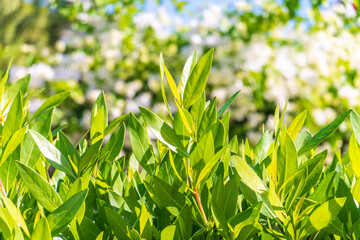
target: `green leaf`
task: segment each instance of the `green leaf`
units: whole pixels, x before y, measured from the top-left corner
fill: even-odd
[[[190,155],[190,166],[192,170],[193,174],[192,180],[198,185],[199,183],[198,179],[200,175],[201,171],[203,174],[202,178],[203,178],[207,175],[203,173],[207,173],[208,173],[209,169],[208,168],[204,170],[205,165],[209,162],[213,163],[213,162],[218,160],[220,158],[218,158],[213,161],[210,160],[212,160],[215,153],[214,142],[212,135],[211,131],[205,135],[201,140],[199,144],[198,144]]]
[[[27,93],[24,99],[24,105],[32,98],[35,96],[40,95],[40,93],[42,93],[45,89],[46,88],[42,88],[40,89],[32,90],[31,92]]]
[[[185,204],[185,205],[181,211],[179,216],[176,221],[177,226],[180,231],[183,240],[184,239],[190,239],[192,234],[193,223],[192,216],[191,207],[190,209],[189,205]]]
[[[22,101],[20,93],[18,93],[12,105],[11,106],[5,122],[4,125],[2,135],[2,146],[4,147],[5,145],[13,135],[20,127],[21,129],[23,118],[23,110]]]
[[[51,230],[51,234],[54,236],[58,234],[65,228],[66,228],[73,219],[82,205],[84,201],[87,194],[87,189],[77,193],[71,197],[49,215],[47,217],[49,225]]]
[[[139,107],[142,115],[147,126],[155,136],[172,150],[180,154],[185,157],[189,156],[186,150],[179,139],[176,135],[175,131],[157,115],[150,111],[145,108]]]
[[[125,124],[123,123],[111,136],[109,140],[105,146],[102,150],[102,155],[105,155],[107,152],[107,155],[105,159],[105,161],[108,161],[113,162],[118,156],[123,147],[125,136]]]
[[[349,156],[351,163],[351,167],[355,174],[358,179],[360,176],[360,152],[357,141],[356,141],[354,133],[351,136],[349,143]]]
[[[202,94],[204,90],[211,68],[214,49],[212,49],[202,56],[194,68],[185,86],[183,98],[183,105],[185,109],[187,109],[194,104],[197,100]]]
[[[309,221],[308,223],[305,227],[304,231],[301,233],[300,238],[305,238],[314,233],[329,225],[330,222],[335,219],[345,203],[346,199],[345,197],[343,198],[335,198],[324,203],[314,210],[309,217]]]
[[[181,100],[183,100],[183,95],[185,87],[189,77],[195,66],[197,61],[196,51],[194,51],[194,52],[187,60],[182,71],[178,85],[178,90],[179,88]]]
[[[280,181],[281,184],[285,184],[285,186],[289,184],[289,180],[296,174],[298,167],[298,161],[297,152],[294,144],[290,136],[287,133],[285,141],[285,146],[280,150],[283,150],[284,160],[283,162],[279,161],[278,162],[278,167],[280,167],[280,169],[278,170]],[[286,195],[287,191],[285,188],[285,193]]]
[[[228,233],[229,229],[227,225],[227,224],[224,212],[222,206],[220,207],[212,198],[211,202],[211,206],[212,214],[214,218],[214,221],[218,229],[221,234],[225,239],[229,239]]]
[[[311,199],[319,203],[322,203],[329,199],[331,197],[333,197],[335,189],[334,185],[334,181],[336,172],[334,171],[325,176],[325,178],[321,181],[319,185],[315,190],[310,196],[309,199]]]
[[[19,159],[20,151],[20,147],[18,147],[5,161],[1,166],[0,169],[0,178],[2,182],[4,191],[8,194],[10,194],[10,190],[15,188],[13,188],[13,187],[16,182],[18,173],[15,162],[16,159]]]
[[[91,162],[98,157],[100,146],[101,148],[102,142],[100,139],[99,141],[93,144],[89,147],[87,149],[83,155],[81,157],[81,161],[79,167],[79,171],[80,175],[87,167],[96,167],[92,165],[91,166]]]
[[[104,232],[102,232],[97,236],[96,240],[103,240],[103,238]]]
[[[4,92],[4,88],[6,83],[8,79],[10,68],[12,63],[12,59],[9,64],[6,72],[2,79],[1,78],[0,85],[0,99],[2,99],[2,96]]]
[[[359,114],[355,111],[353,110],[350,114],[350,119],[351,125],[353,129],[355,136],[355,137],[358,142],[359,145],[360,143],[360,118]]]
[[[338,184],[337,189],[335,195],[338,198],[342,197],[346,197],[346,201],[343,207],[339,213],[338,216],[342,223],[346,224],[346,225],[350,223],[355,225],[356,222],[359,221],[360,217],[359,215],[358,204],[354,199],[352,195],[350,190],[342,178],[340,178]]]
[[[260,194],[261,194],[268,191],[268,189],[261,179],[259,177],[254,171],[247,163],[247,162],[240,157],[235,155],[232,157],[234,161],[236,169],[243,182],[248,186],[254,191]]]
[[[8,102],[9,100],[10,104],[11,104],[14,99],[16,96],[16,95],[20,93],[21,97],[23,99],[28,88],[30,80],[30,76],[28,73],[28,75],[23,78],[22,78],[11,84],[7,90],[5,91],[4,98],[4,102]]]
[[[176,225],[171,225],[169,226],[168,226],[164,229],[163,229],[161,233],[161,238],[159,239],[164,240],[171,240],[175,239]]]
[[[78,169],[78,167],[80,163],[80,157],[77,150],[74,147],[70,141],[65,134],[61,131],[58,134],[57,148],[59,149],[63,156],[64,156],[67,158],[68,162],[72,162]],[[76,168],[76,172],[78,172],[77,170]]]
[[[164,102],[169,114],[170,118],[173,119],[173,118],[170,108],[169,108],[167,99],[164,86],[164,68],[162,62],[163,64],[163,57],[161,52],[160,57],[160,64],[159,62],[160,70],[160,74],[161,82],[160,80],[161,87],[161,91],[163,99]]]
[[[20,175],[32,196],[34,198],[47,210],[50,212],[54,211],[58,207],[62,204],[60,197],[55,190],[47,181],[31,168],[22,163],[17,161],[16,164]]]
[[[106,215],[107,221],[113,231],[115,235],[118,239],[131,240],[131,239],[128,232],[130,227],[128,223],[118,214],[113,211],[113,210],[109,208],[105,208]]]
[[[182,115],[179,110],[174,117],[174,122],[173,127],[176,134],[176,135],[180,137],[182,142],[184,146],[188,145],[191,135],[193,132],[193,121],[190,114],[187,110],[183,109],[182,110]],[[185,121],[182,119],[185,119],[189,126],[185,127]],[[190,129],[187,128],[190,126]]]
[[[237,203],[239,192],[239,188],[240,178],[236,175],[234,175],[225,185],[223,200],[223,204],[221,205],[225,212],[225,213],[226,220],[235,215]]]
[[[140,226],[140,233],[142,238],[147,239],[152,239],[152,234],[153,236],[152,229],[152,217],[150,213],[148,211],[144,202],[141,206],[141,213],[139,218]]]
[[[324,167],[325,162],[327,154],[327,150],[324,150],[324,151],[315,156],[313,159],[309,160],[300,166],[298,171],[300,171],[305,168],[308,169],[305,171],[309,173],[307,175],[306,178],[306,182],[302,192],[302,194],[304,194],[311,190],[317,183],[320,176]]]
[[[305,110],[298,115],[297,115],[290,125],[287,131],[288,131],[288,133],[292,139],[294,141],[297,135],[301,129],[305,121],[307,114],[307,110]]]
[[[38,221],[34,230],[32,233],[31,239],[34,240],[42,239],[45,240],[51,240],[51,233],[49,225],[46,219],[46,218],[43,217]]]
[[[217,118],[221,118],[221,117],[228,108],[232,103],[240,92],[242,90],[240,90],[238,91],[229,98],[223,106],[218,112],[217,114]]]
[[[95,224],[92,220],[85,216],[81,222],[80,226],[80,230],[81,229],[85,239],[96,239],[96,238],[101,232],[96,223]]]
[[[187,110],[183,108],[175,101],[176,104],[178,108],[178,112],[182,121],[183,125],[185,126],[185,128],[189,134],[192,134],[193,131],[191,126],[193,125],[192,120],[190,121],[187,120],[190,119],[191,119],[191,115],[187,112]]]
[[[246,230],[244,228],[247,226],[251,226],[259,220],[260,214],[261,209],[263,204],[264,203],[260,202],[242,212],[239,213],[231,217],[228,221],[231,226],[234,230],[234,239],[235,239],[239,236],[244,236],[244,233],[241,232]]]
[[[61,103],[69,96],[70,92],[61,92],[46,99],[43,104],[39,107],[33,115],[30,120],[31,121],[35,119],[40,116],[43,112],[49,109],[53,108],[57,106]]]
[[[173,78],[167,68],[162,60],[164,59],[160,59],[162,65],[168,82],[171,90],[174,96],[175,100],[179,103],[181,103],[180,95],[175,82]]]
[[[22,216],[20,209],[18,209],[12,201],[1,194],[0,195],[0,196],[6,208],[9,212],[11,215],[11,216],[15,221],[17,226],[20,226],[23,230],[27,236],[30,236],[26,223],[23,217]]]
[[[19,129],[12,135],[5,148],[0,161],[0,166],[4,163],[7,158],[14,152],[21,143],[24,137],[26,131],[26,127]]]
[[[214,139],[214,146],[215,150],[219,150],[220,149],[225,145],[226,145],[226,136],[228,132],[225,133],[225,127],[222,121],[220,120],[217,121],[210,129],[213,135]]]
[[[66,128],[67,126],[68,128],[68,124],[64,124],[62,125],[61,125],[51,131],[51,135],[53,139],[54,138],[57,136],[58,132],[59,132]]]
[[[115,128],[117,128],[118,125],[126,119],[129,115],[130,114],[125,114],[127,115],[120,116],[116,118],[112,121],[111,122],[105,129],[104,132],[104,137],[111,133]]]
[[[176,167],[173,156],[171,152],[172,151],[168,151],[169,158],[170,164],[171,166],[174,171],[175,175],[183,182],[184,181],[180,175]]]
[[[40,134],[30,129],[29,132],[30,133],[41,152],[50,164],[56,168],[57,169],[75,178],[75,175],[73,170],[71,164],[65,156],[54,146],[44,137]]]
[[[266,131],[262,136],[261,138],[254,149],[254,151],[255,159],[256,163],[260,163],[266,156],[268,150],[271,144],[272,138],[272,133],[269,133],[269,131]]]
[[[194,123],[195,130],[197,130],[203,115],[205,108],[206,99],[205,98],[205,90],[202,95],[200,97],[191,108],[190,113],[193,120],[193,125]]]
[[[294,143],[298,152],[302,147],[308,144],[312,138],[312,136],[308,131],[304,130],[300,131],[300,132],[295,139]]]
[[[152,153],[152,147],[148,140],[146,132],[144,127],[132,113],[130,113],[129,129],[130,139],[131,146],[133,146],[133,152],[137,160],[146,171],[150,174],[152,174],[153,170],[153,165],[155,161],[154,157]]]
[[[186,201],[185,197],[183,194],[179,193],[177,189],[154,175],[153,177],[154,191],[155,191],[152,197],[156,203],[159,207],[166,207],[173,215],[178,216]]]
[[[0,224],[1,234],[3,235],[4,239],[11,239],[11,237],[14,227],[15,226],[17,225],[15,221],[8,210],[6,208],[0,207]]]
[[[194,168],[199,162],[203,162],[205,165],[205,163],[210,161],[215,153],[214,141],[211,130],[203,137],[199,143],[190,154],[190,167]]]
[[[216,155],[212,154],[212,155],[210,159],[211,160],[205,161],[205,165],[201,170],[200,168],[200,172],[197,178],[195,175],[194,179],[194,182],[196,182],[195,186],[199,186],[200,182],[204,179],[207,179],[207,177],[214,168],[215,166],[223,156],[228,148],[224,147],[215,154]],[[208,150],[207,148],[205,151],[209,151]],[[211,152],[211,150],[209,150],[210,154]],[[195,172],[199,172],[199,171],[197,171]]]
[[[24,137],[21,149],[20,161],[30,167],[34,167],[41,155],[41,153],[35,142],[31,136],[29,132],[27,132]],[[33,130],[39,133],[45,137],[45,138],[49,137],[50,132],[51,128],[51,122],[53,113],[53,109],[49,109],[42,114],[41,115],[34,124],[31,128]]]
[[[302,146],[298,153],[299,156],[309,151],[317,146],[324,140],[334,132],[339,126],[348,116],[351,112],[353,110],[348,110],[347,112],[343,113],[340,115],[332,122],[324,128],[320,130],[317,134],[314,135],[311,139],[306,145]]]
[[[200,124],[198,128],[197,137],[198,141],[200,141],[203,136],[207,133],[216,122],[217,121],[216,104],[216,98],[214,98],[210,103],[203,114],[201,119]]]
[[[253,191],[256,193],[256,198],[259,197],[263,202],[264,200],[264,205],[266,209],[270,214],[269,216],[274,218],[278,218],[282,221],[286,220],[285,219],[285,214],[282,208],[282,204],[280,201],[273,188],[268,189],[264,182],[262,181],[252,168],[248,165],[246,161],[241,158],[241,157],[234,155],[232,158],[235,165],[236,170],[240,177],[243,183]]]
[[[106,127],[105,118],[106,113],[104,107],[101,107],[97,114],[96,114],[94,118],[92,118],[90,132],[90,136],[91,144],[93,144],[97,142],[102,140],[104,136],[104,131]]]
[[[360,202],[360,179],[357,179],[357,180],[351,191],[354,199],[358,202]]]

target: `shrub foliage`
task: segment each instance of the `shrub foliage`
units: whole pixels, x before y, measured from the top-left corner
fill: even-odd
[[[237,136],[228,139],[230,114],[228,108],[239,93],[235,94],[218,110],[216,98],[206,101],[204,90],[211,69],[213,49],[197,60],[196,54],[191,55],[185,65],[177,85],[160,57],[160,68],[162,96],[169,113],[167,121],[148,109],[140,107],[141,115],[137,117],[131,113],[117,118],[109,123],[104,93],[99,95],[92,109],[90,130],[74,145],[63,132],[64,125],[52,130],[51,122],[55,107],[65,100],[69,92],[59,93],[49,98],[33,113],[29,113],[29,100],[40,92],[27,92],[30,76],[25,77],[5,88],[8,75],[4,76],[0,83],[1,110],[0,119],[1,144],[0,167],[1,190],[0,199],[0,239],[51,239],[56,236],[65,239],[338,239],[360,239],[360,216],[358,206],[360,199],[360,152],[358,144],[360,140],[360,116],[354,111],[350,110],[338,116],[334,121],[314,135],[302,128],[306,118],[306,111],[300,113],[288,127],[283,123],[285,108],[281,115],[277,106],[274,116],[274,131],[265,131],[256,146],[252,149],[247,140],[239,142]],[[318,151],[317,147],[349,117],[354,132],[350,140],[348,153],[342,154],[340,150],[335,154],[330,165],[325,165],[328,150]],[[124,157],[122,150],[128,131],[132,153]],[[175,103],[178,111],[174,114],[170,110],[168,100]],[[164,80],[170,85],[171,94],[165,95]]]

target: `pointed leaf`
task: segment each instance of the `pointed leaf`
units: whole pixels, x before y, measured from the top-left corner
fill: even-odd
[[[342,208],[345,203],[346,199],[345,197],[343,198],[335,198],[324,203],[314,210],[309,217],[309,221],[305,228],[300,237],[303,236],[308,236],[313,233],[320,230],[325,227],[328,226],[331,221],[334,220]]]
[[[322,129],[316,134],[312,137],[310,141],[299,150],[298,154],[299,156],[309,151],[317,146],[335,131],[339,126],[347,117],[351,112],[353,110],[348,110],[347,112],[343,113],[340,115],[332,122],[324,128]]]
[[[47,181],[31,168],[22,163],[17,161],[16,164],[20,175],[32,196],[47,210],[50,212],[54,211],[58,207],[62,204],[60,197],[55,190]]]
[[[9,199],[2,195],[0,195],[1,198],[6,208],[9,212],[16,223],[16,225],[21,227],[27,236],[30,236],[26,223],[23,217],[19,208],[17,208],[15,204]]]
[[[26,127],[19,129],[12,135],[5,148],[0,161],[0,166],[4,163],[7,158],[13,153],[22,142],[26,131]]]
[[[203,55],[195,66],[187,82],[184,90],[183,101],[183,105],[185,109],[187,109],[194,104],[197,100],[202,94],[204,90],[211,68],[214,49],[210,49],[207,53]]]
[[[35,228],[33,232],[32,233],[31,239],[34,240],[42,239],[45,240],[51,240],[51,233],[49,225],[46,219],[47,218],[41,218],[37,223]]]
[[[160,70],[160,74],[161,82],[160,80],[161,87],[161,91],[163,99],[164,102],[169,114],[170,118],[173,119],[173,118],[170,108],[169,108],[167,99],[164,86],[164,68],[162,63],[163,61],[163,57],[161,52],[160,57],[160,64],[159,62]]]
[[[221,117],[228,108],[232,103],[240,92],[242,90],[240,90],[238,91],[229,98],[223,106],[218,112],[217,114],[217,118],[221,118]]]
[[[140,109],[141,113],[144,118],[146,124],[154,135],[162,142],[167,145],[170,149],[186,157],[188,156],[187,152],[179,139],[173,129],[158,116],[145,108],[140,107]]]
[[[182,71],[178,85],[178,88],[180,92],[180,96],[182,100],[183,99],[183,95],[186,84],[190,75],[196,64],[197,60],[196,51],[194,51],[194,52],[187,60]]]
[[[181,103],[181,101],[178,89],[177,88],[176,84],[174,80],[164,63],[165,62],[162,62],[163,68],[168,82],[171,90],[174,96],[176,101],[179,103]],[[161,58],[160,62],[162,60]]]
[[[128,233],[128,231],[130,227],[126,221],[118,214],[113,211],[113,210],[109,208],[105,208],[106,215],[108,223],[118,239],[122,239],[126,240],[126,239],[130,240],[131,239]]]
[[[134,154],[136,158],[143,168],[151,175],[153,170],[150,164],[154,164],[155,160],[152,153],[152,147],[149,142],[147,136],[145,129],[135,116],[131,113],[130,112],[129,131],[130,137],[130,141],[133,151]]]
[[[55,236],[56,235],[60,233],[63,229],[67,227],[74,218],[84,201],[87,194],[87,189],[77,193],[70,198],[49,215],[47,217],[48,222],[51,230],[51,234]]]
[[[105,157],[105,161],[108,161],[113,162],[119,155],[123,147],[125,136],[125,124],[123,123],[111,136],[109,140],[105,146],[102,150],[102,154],[104,154],[108,153],[106,159]]]
[[[51,165],[52,165],[59,170],[73,177],[75,177],[74,171],[73,170],[71,164],[65,156],[54,146],[44,137],[40,134],[30,129],[29,132],[33,138],[41,152]]]
[[[51,108],[53,108],[57,106],[61,103],[69,96],[70,92],[61,92],[63,93],[59,93],[46,99],[44,103],[39,107],[33,115],[30,120],[31,121],[35,119],[40,116],[43,112]]]
[[[349,156],[351,163],[351,167],[355,174],[358,179],[360,176],[360,152],[357,141],[356,141],[354,133],[351,136],[349,143]]]
[[[118,127],[118,125],[124,121],[129,115],[130,114],[125,114],[127,115],[120,116],[116,118],[110,123],[109,124],[105,129],[104,132],[104,136],[106,136],[111,133],[114,129]]]
[[[21,149],[20,161],[30,167],[34,167],[41,155],[41,153],[35,142],[31,136],[29,132],[27,132],[24,137]],[[33,130],[39,133],[45,137],[46,138],[48,138],[50,133],[51,127],[51,122],[53,113],[53,109],[49,109],[42,114],[41,115],[34,124],[31,128]]]
[[[307,110],[305,110],[298,115],[297,115],[290,125],[288,129],[288,133],[292,139],[294,141],[297,135],[301,129],[305,121],[307,114]]]
[[[3,127],[2,136],[2,146],[4,147],[5,145],[17,130],[21,127],[23,119],[23,110],[22,101],[20,93],[18,93],[16,97],[11,106],[4,125]]]
[[[175,237],[176,225],[172,225],[168,226],[164,229],[163,229],[161,233],[161,238],[159,239],[164,240],[171,240],[175,239]]]

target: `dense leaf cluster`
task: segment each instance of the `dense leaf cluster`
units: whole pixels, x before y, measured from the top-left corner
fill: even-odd
[[[314,135],[302,129],[307,112],[300,113],[288,127],[283,124],[284,112],[280,115],[279,106],[274,113],[274,132],[266,131],[256,146],[251,148],[247,140],[238,142],[237,136],[228,139],[230,114],[227,110],[239,92],[229,99],[221,108],[217,109],[216,98],[206,102],[204,90],[211,69],[213,50],[210,50],[197,61],[196,53],[190,56],[185,65],[177,86],[161,57],[160,64],[162,94],[164,101],[168,107],[164,86],[165,77],[169,85],[178,110],[175,115],[168,111],[171,121],[167,122],[150,110],[140,107],[141,121],[132,113],[117,118],[109,123],[104,93],[99,95],[92,109],[90,130],[74,145],[62,131],[63,125],[52,130],[51,121],[54,110],[70,93],[59,93],[49,98],[31,115],[28,100],[40,92],[27,92],[30,76],[20,79],[5,89],[7,74],[0,82],[1,111],[0,118],[1,145],[0,166],[1,191],[0,198],[0,239],[51,239],[56,236],[65,239],[341,239],[360,239],[359,189],[360,165],[359,159],[360,117],[355,111],[350,110],[340,115],[330,124]],[[317,146],[330,136],[349,115],[354,132],[350,140],[348,153],[337,152],[330,166],[325,166],[327,151],[317,152]],[[121,154],[127,130],[133,154],[126,157]]]

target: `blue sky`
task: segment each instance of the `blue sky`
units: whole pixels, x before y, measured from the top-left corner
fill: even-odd
[[[194,1],[189,0],[185,7],[184,11],[180,13],[177,12],[174,5],[171,2],[171,0],[162,0],[160,6],[164,7],[168,10],[170,14],[180,14],[185,22],[190,18],[196,14],[198,15],[199,11],[203,9],[210,4],[214,3],[223,8],[228,8],[232,9],[235,7],[234,2],[237,2],[233,0],[192,0]],[[299,17],[300,16],[305,18],[309,17],[307,15],[308,10],[311,8],[311,0],[300,0],[300,7],[297,12]],[[159,7],[154,0],[147,0],[145,2],[144,11],[154,11]],[[284,0],[275,0],[278,4],[282,4]],[[255,0],[250,0],[247,2],[252,2]],[[245,0],[237,0],[240,1],[247,1]]]

